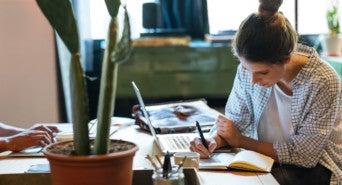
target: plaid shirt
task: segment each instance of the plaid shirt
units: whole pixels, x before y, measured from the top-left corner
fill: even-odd
[[[332,171],[331,184],[337,184],[337,178],[340,184],[342,184],[342,122],[339,122],[341,113],[342,98],[341,95],[341,83],[339,78],[335,71],[327,64],[321,61],[316,51],[309,47],[302,45],[297,45],[297,52],[303,53],[309,56],[309,61],[301,70],[292,82],[292,89],[293,93],[291,107],[291,121],[294,131],[287,142],[275,142],[273,145],[279,159],[279,163],[290,164],[310,168],[315,166],[319,163]],[[227,102],[225,115],[233,121],[242,134],[258,140],[257,129],[260,118],[267,104],[272,88],[263,88],[260,86],[252,84],[250,73],[239,65],[233,87]]]

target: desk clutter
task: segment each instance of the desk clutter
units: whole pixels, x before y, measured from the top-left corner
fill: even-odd
[[[47,159],[41,157],[7,157],[0,160],[0,184],[11,185],[23,184],[46,185],[51,185],[50,179],[49,166]],[[248,171],[236,170],[227,170],[226,166],[224,170],[220,170],[212,169],[203,171],[200,166],[199,171],[197,171],[193,168],[188,168],[185,161],[183,165],[184,183],[186,185],[225,185],[229,182],[233,182],[235,184],[251,184],[260,185],[264,184],[271,185],[279,185],[271,173],[260,173]],[[113,135],[116,138],[126,138],[133,142],[137,143],[139,147],[139,151],[137,153],[133,162],[133,174],[132,185],[152,185],[153,181],[152,177],[154,170],[149,161],[144,157],[148,154],[155,156],[157,154],[162,162],[163,159],[159,149],[155,143],[153,136],[140,130],[137,125],[132,125],[122,129],[119,129],[117,133]],[[64,126],[71,126],[71,124],[57,124],[63,129]],[[171,159],[172,163],[177,164],[176,162],[173,157]],[[187,155],[187,159],[190,159],[189,155]],[[155,158],[157,165],[159,162]],[[198,133],[192,133],[194,134],[198,136]],[[229,152],[235,152],[233,150]]]
[[[162,156],[163,160],[163,163],[159,157],[160,156],[155,156],[155,159],[148,154],[146,155],[146,159],[148,159],[153,167],[153,172],[150,177],[151,177],[153,184],[154,185],[184,185],[189,184],[193,185],[200,184],[198,177],[196,168],[183,168],[183,166],[188,158],[187,155],[181,157],[180,161],[177,164],[173,158],[174,156],[168,152]],[[188,173],[187,170],[193,171],[192,173]],[[149,179],[148,177],[145,179]],[[198,158],[199,160],[199,155]]]
[[[172,164],[174,160],[173,159],[171,153],[167,153],[162,157],[163,161],[157,156],[154,158],[149,155],[145,156],[151,163],[154,169],[140,170],[133,170],[133,185],[188,185],[201,185],[199,178],[196,168],[183,168],[183,165],[187,158],[186,156],[181,158],[183,159],[177,164]],[[35,181],[36,178],[42,180],[42,182],[49,182],[50,176],[50,167],[48,163],[38,164],[31,165],[27,171],[23,175],[22,173],[23,178],[27,178],[28,181]],[[6,181],[10,185],[12,180],[13,175],[7,174],[9,175],[2,175],[1,178]]]

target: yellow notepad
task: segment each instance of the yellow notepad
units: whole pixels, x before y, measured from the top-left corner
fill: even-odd
[[[250,171],[266,172],[270,172],[274,162],[275,161],[271,158],[262,154],[253,151],[247,150],[242,150],[236,153],[213,153],[210,159],[201,159],[199,164],[199,168],[202,169],[236,169]]]

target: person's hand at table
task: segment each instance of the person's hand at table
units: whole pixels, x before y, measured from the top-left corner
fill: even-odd
[[[55,142],[55,137],[57,132],[59,132],[59,130],[56,126],[36,125],[35,125],[31,127],[31,128],[23,130],[20,132],[14,135],[7,137],[6,139],[7,147],[6,145],[7,150],[13,151],[15,152],[23,150],[27,148],[35,146],[39,146],[44,147],[50,144]]]
[[[49,132],[40,130],[34,130],[28,129],[12,136],[7,137],[6,140],[6,149],[15,152],[23,150],[27,148],[35,146],[39,146],[44,147],[54,142],[54,138],[52,137],[51,136]]]
[[[35,125],[28,129],[29,130],[38,130],[46,132],[48,132],[46,133],[50,136],[51,140],[55,141],[54,140],[54,139],[57,133],[61,131],[55,126],[38,125],[37,125]]]
[[[195,138],[190,143],[190,149],[192,152],[196,152],[200,154],[200,158],[209,158],[211,153],[216,149],[217,145],[216,140],[212,138],[208,138],[207,137],[206,142],[208,146],[208,151],[206,148],[203,144],[201,138],[197,137]]]
[[[232,121],[225,117],[221,115],[219,115],[217,119],[215,124],[216,124],[217,133],[216,134],[225,141],[225,143],[233,147],[238,148],[240,145],[241,138],[242,136],[238,129],[237,129]]]

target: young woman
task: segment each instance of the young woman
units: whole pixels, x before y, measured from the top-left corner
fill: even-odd
[[[226,105],[225,116],[219,116],[212,131],[212,137],[207,139],[209,151],[205,149],[198,137],[190,143],[190,149],[201,154],[201,157],[206,157],[217,148],[228,145],[239,148],[251,150],[270,156],[276,161],[271,172],[280,184],[342,184],[342,136],[341,107],[342,103],[341,94],[341,82],[335,71],[328,65],[320,59],[316,51],[309,47],[297,43],[297,35],[290,23],[278,10],[283,0],[260,0],[258,12],[250,15],[242,22],[236,34],[233,44],[233,51],[240,61],[233,87]]]
[[[0,152],[7,151],[20,151],[33,146],[41,146],[43,147],[49,144],[54,142],[54,138],[55,134],[59,131],[56,127],[52,126],[46,127],[48,126],[39,125],[32,127],[28,129],[24,129],[12,126],[7,125],[3,123],[0,123]]]

